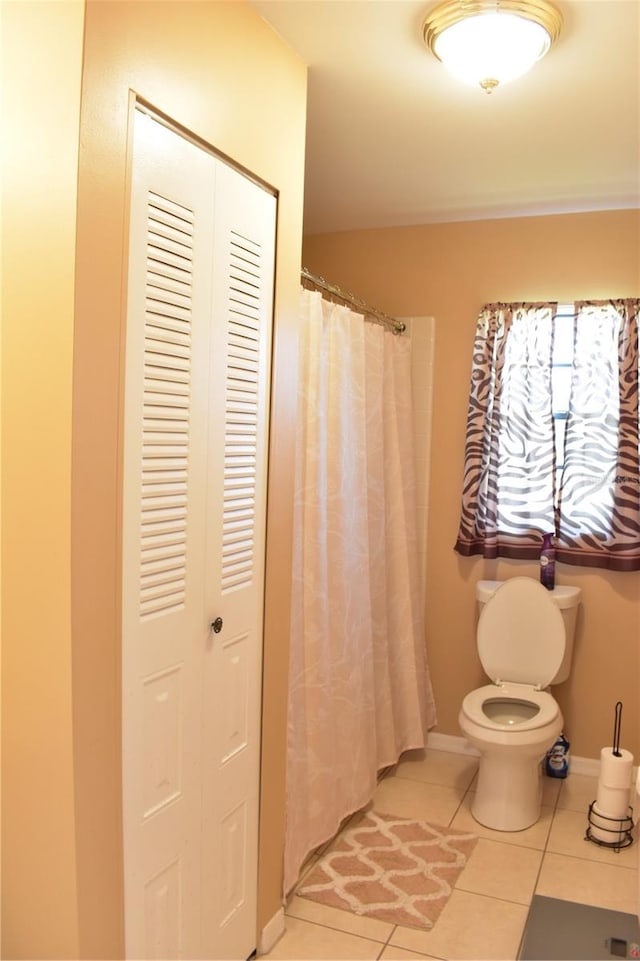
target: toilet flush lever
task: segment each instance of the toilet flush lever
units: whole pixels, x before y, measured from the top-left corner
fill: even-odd
[[[221,617],[217,617],[214,621],[211,622],[211,627],[213,632],[217,634],[221,632],[223,625],[223,620]]]

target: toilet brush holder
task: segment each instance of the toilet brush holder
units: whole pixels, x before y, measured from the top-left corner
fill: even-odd
[[[633,809],[629,807],[629,813],[621,817],[611,817],[600,813],[595,800],[589,805],[588,814],[588,823],[584,840],[589,840],[598,845],[618,851],[631,845],[633,841],[632,831],[633,827]]]

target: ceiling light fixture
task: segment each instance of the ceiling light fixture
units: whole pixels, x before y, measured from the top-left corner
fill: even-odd
[[[489,94],[496,87],[525,73],[546,54],[559,35],[563,23],[560,11],[546,0],[446,0],[430,12],[423,23],[424,42],[434,55],[453,73],[466,82],[479,85]]]

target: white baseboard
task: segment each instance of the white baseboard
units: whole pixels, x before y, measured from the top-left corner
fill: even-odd
[[[569,760],[569,772],[575,774],[598,777],[600,773],[600,761],[595,759],[581,757],[571,754]]]
[[[260,934],[257,951],[258,955],[267,954],[275,945],[285,932],[285,914],[284,907],[281,907],[263,928]]]
[[[434,732],[430,732],[427,737],[427,742],[426,747],[430,749],[475,756],[479,756],[479,752],[463,737]]]
[[[468,755],[479,756],[477,750],[472,747],[464,737],[444,734],[436,732],[429,732],[427,740],[427,748],[437,750]],[[600,760],[570,755],[570,772],[581,775],[598,777],[600,770]]]

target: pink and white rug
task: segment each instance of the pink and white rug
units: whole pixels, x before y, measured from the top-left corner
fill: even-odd
[[[416,820],[370,811],[349,826],[303,880],[296,892],[300,896],[351,912],[402,925],[430,929],[443,909],[463,868],[477,841],[474,835]]]

